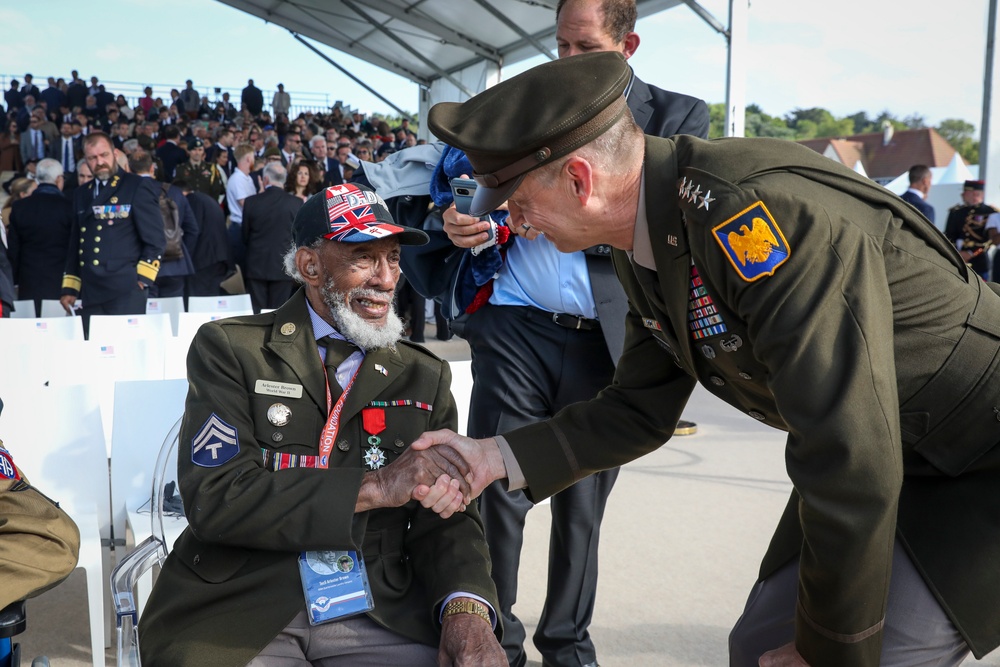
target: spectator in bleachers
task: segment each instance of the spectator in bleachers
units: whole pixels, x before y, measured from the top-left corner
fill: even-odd
[[[28,129],[30,120],[32,113],[37,106],[36,99],[34,96],[29,95],[22,98],[22,103],[19,109],[16,117],[20,131],[24,132]]]
[[[248,144],[240,144],[234,151],[236,158],[236,164],[227,184],[226,200],[230,213],[230,241],[233,249],[232,253],[234,261],[244,269],[245,248],[243,240],[242,227],[243,206],[246,199],[257,193],[249,174],[253,168],[255,158],[252,147]]]
[[[37,182],[33,178],[21,177],[16,177],[10,184],[9,190],[10,196],[0,212],[0,219],[2,219],[4,227],[8,227],[11,216],[11,210],[13,203],[30,196],[37,186]]]
[[[39,100],[46,102],[46,107],[49,111],[54,112],[58,111],[60,107],[67,103],[66,95],[58,88],[55,78],[50,76],[48,79],[48,87],[39,94]]]
[[[190,119],[195,119],[198,113],[201,97],[197,90],[194,89],[192,80],[188,79],[185,83],[185,88],[180,94],[180,102],[183,106],[184,112]]]
[[[165,183],[161,183],[156,185],[158,197],[166,196],[173,202],[174,207],[160,203],[160,211],[164,211],[165,206],[172,212],[175,207],[182,234],[180,246],[174,253],[169,242],[160,262],[160,268],[155,281],[149,292],[150,297],[170,298],[184,295],[185,282],[187,277],[194,274],[194,267],[191,256],[200,232],[193,212],[183,193],[178,187]],[[154,169],[152,157],[149,153],[140,150],[133,153],[129,158],[129,166],[132,173],[143,178],[154,179]]]
[[[138,105],[145,115],[150,113],[150,112],[154,106],[154,99],[152,95],[153,92],[151,87],[148,86],[144,88],[144,97],[138,101]],[[138,110],[136,112],[138,115]]]
[[[242,90],[241,101],[245,108],[249,111],[251,115],[256,116],[260,115],[263,109],[263,95],[261,90],[254,85],[253,79],[248,79],[248,85]]]
[[[230,243],[227,235],[225,215],[217,200],[192,188],[191,184],[179,178],[175,184],[183,193],[191,208],[200,231],[197,242],[192,252],[193,274],[186,277],[185,296],[219,296],[222,292],[220,285],[224,278],[232,272],[233,266]]]
[[[295,283],[284,270],[284,255],[292,243],[292,223],[304,200],[288,192],[288,183],[293,179],[279,162],[271,162],[263,168],[264,192],[247,198],[243,213],[243,238],[246,248],[246,265],[245,274],[246,284],[255,312],[265,309],[276,309],[285,303],[295,290]]]
[[[20,90],[23,99],[28,96],[32,96],[37,100],[40,94],[40,90],[33,83],[33,76],[28,72],[24,77],[24,83]]]
[[[300,132],[291,130],[285,136],[284,145],[282,149],[282,163],[287,169],[299,159],[302,157],[302,140]]]
[[[185,181],[192,190],[203,193],[211,198],[217,203],[225,192],[225,186],[218,166],[204,161],[205,155],[204,143],[200,140],[194,139],[189,143],[188,160],[178,165],[175,175],[176,179]]]
[[[117,149],[122,149],[125,142],[132,138],[131,124],[127,119],[121,118],[113,129],[113,141]]]
[[[234,138],[232,130],[227,127],[222,127],[217,131],[215,144],[209,148],[206,148],[206,160],[217,163],[216,158],[216,154],[221,151],[226,152],[228,156],[228,160],[226,164],[223,168],[227,176],[231,176],[235,168],[236,158],[233,147],[234,143]]]
[[[40,316],[41,299],[59,299],[61,295],[62,275],[66,265],[70,234],[74,216],[72,202],[63,194],[64,176],[62,167],[56,159],[47,158],[40,161],[36,170],[37,188],[31,196],[13,202],[9,220],[8,239],[9,255],[14,281],[18,288],[19,299],[32,299],[35,303],[35,317]]]
[[[175,180],[177,166],[188,160],[188,154],[180,145],[180,131],[176,125],[171,124],[166,126],[162,132],[165,141],[163,145],[156,149],[156,156],[161,160],[163,167],[162,176],[164,181],[169,182]]]
[[[0,172],[10,171],[19,172],[24,168],[24,163],[21,155],[20,140],[20,133],[16,121],[10,120],[7,124],[6,131],[0,133]]]
[[[283,183],[285,192],[295,196],[303,202],[322,188],[322,180],[314,160],[301,160],[288,169],[287,176]]]
[[[113,93],[107,91],[104,85],[100,84],[98,87],[98,92],[94,94],[97,104],[100,109],[105,110],[111,105],[115,104],[115,97]]]
[[[4,94],[4,98],[8,114],[19,110],[23,105],[23,98],[19,90],[20,85],[18,79],[12,79],[10,83],[10,87]]]
[[[23,132],[20,136],[20,150],[22,162],[26,163],[31,160],[37,161],[47,156],[49,141],[42,129],[44,116],[41,110],[37,108],[36,112],[31,113],[29,120],[29,126],[27,131]]]
[[[127,101],[123,95],[117,95],[115,102],[117,106],[121,117],[132,122],[135,112],[133,108],[129,106]]]
[[[313,133],[311,137],[308,139],[307,146],[308,153],[310,158],[318,162],[325,162],[327,155],[327,144],[323,135],[318,133]],[[325,170],[325,165],[317,165],[320,170]]]
[[[354,151],[355,156],[361,161],[374,162],[374,152],[372,143],[365,139],[364,141],[358,142]]]
[[[77,187],[81,187],[92,181],[94,177],[89,165],[85,159],[81,159],[77,164],[76,168],[77,182]]]
[[[88,95],[96,96],[100,89],[99,86],[99,80],[97,76],[92,76],[90,79],[90,84],[88,88]]]
[[[279,83],[277,87],[279,89],[273,94],[272,105],[273,112],[277,116],[279,113],[288,114],[290,107],[290,97],[289,93],[285,92],[283,84]]]
[[[68,106],[72,109],[77,107],[82,108],[85,104],[86,97],[88,93],[85,83],[82,80],[78,79],[69,84],[66,93]]]

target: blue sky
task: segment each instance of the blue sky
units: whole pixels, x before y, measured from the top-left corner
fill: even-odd
[[[750,11],[747,99],[773,115],[783,115],[797,107],[826,107],[839,116],[863,110],[875,115],[885,109],[901,117],[921,113],[932,125],[954,116],[980,126],[987,0],[953,0],[947,3],[901,3],[888,0],[844,0],[824,4],[801,0],[753,0]],[[286,31],[212,0],[35,0],[17,3],[0,2],[0,24],[6,27],[0,46],[0,73],[19,75],[30,70],[43,88],[46,75],[67,76],[74,67],[85,77],[96,75],[105,80],[177,84],[191,77],[199,89],[214,86],[241,88],[251,76],[265,92],[266,101],[280,80],[289,91],[322,92],[365,110],[389,112],[389,108],[305,48]],[[725,52],[723,39],[687,8],[683,6],[640,20],[637,30],[643,42],[631,63],[643,79],[660,87],[695,95],[709,102],[724,102]],[[320,47],[403,109],[417,111],[417,86],[324,46]],[[727,3],[723,0],[702,0],[702,5],[727,24]],[[504,69],[508,77],[527,66],[521,63]]]

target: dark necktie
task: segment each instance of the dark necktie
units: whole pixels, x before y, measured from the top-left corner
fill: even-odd
[[[354,352],[358,350],[357,346],[343,339],[328,336],[316,342],[326,347],[325,364],[332,402],[336,402],[343,393],[343,389],[338,382],[336,376],[338,367]]]
[[[73,170],[70,145],[70,140],[64,140],[64,171],[68,173],[72,172]]]
[[[95,200],[98,196],[100,190],[107,186],[105,182],[98,180],[94,180],[93,197]]]

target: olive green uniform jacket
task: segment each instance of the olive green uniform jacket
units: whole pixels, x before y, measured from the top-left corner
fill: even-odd
[[[728,139],[709,142],[690,137],[646,138],[645,164],[646,213],[656,272],[637,266],[625,252],[615,251],[616,268],[630,300],[625,350],[612,385],[592,401],[570,407],[551,420],[506,434],[536,502],[589,474],[633,460],[667,440],[696,381],[739,410],[788,433],[785,465],[795,488],[760,568],[764,578],[794,557],[801,563],[795,644],[811,666],[878,665],[894,537],[897,533],[931,588],[978,658],[1000,643],[1000,475],[1000,372],[1000,296],[968,270],[951,244],[912,207],[879,186],[806,148],[778,140]],[[692,262],[703,285],[692,284]]]
[[[459,591],[474,593],[497,605],[481,521],[473,508],[446,521],[412,501],[402,507],[355,514],[354,508],[364,472],[363,455],[369,444],[360,413],[373,401],[412,401],[423,405],[384,406],[385,430],[378,434],[390,465],[422,431],[456,427],[457,415],[448,365],[422,348],[402,342],[395,350],[375,350],[366,354],[341,413],[341,426],[327,469],[295,467],[275,471],[264,465],[262,452],[315,456],[326,417],[326,381],[302,290],[274,313],[219,320],[200,328],[188,356],[189,392],[178,445],[179,482],[189,526],[178,539],[157,580],[140,623],[140,646],[144,665],[227,667],[246,664],[306,606],[296,560],[302,550],[362,549],[375,603],[369,615],[377,623],[420,643],[439,645],[438,607],[447,595]],[[240,451],[222,465],[206,468],[192,462],[193,442],[211,416],[236,429]],[[285,426],[274,426],[266,414],[278,402],[292,411]]]
[[[72,573],[78,561],[80,541],[79,531],[75,523],[57,504],[32,486],[14,462],[11,455],[0,440],[0,610],[13,602],[36,596],[55,586]]]

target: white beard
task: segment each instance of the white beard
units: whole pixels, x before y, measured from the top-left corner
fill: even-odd
[[[346,294],[335,289],[332,279],[328,279],[320,291],[324,301],[328,307],[337,329],[346,338],[355,343],[365,351],[382,348],[395,348],[397,342],[402,338],[404,331],[404,324],[395,311],[394,304],[390,303],[390,308],[383,326],[374,325],[351,310],[348,304],[356,298],[381,299],[385,294],[374,289],[356,288]]]

